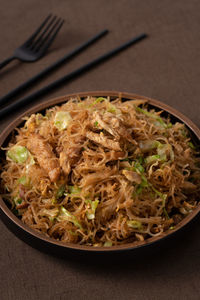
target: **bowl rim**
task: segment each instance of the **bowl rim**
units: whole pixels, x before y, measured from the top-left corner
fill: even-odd
[[[80,92],[69,94],[44,101],[44,102],[37,104],[30,108],[25,111],[18,116],[7,126],[5,128],[0,135],[0,148],[2,145],[13,130],[17,127],[24,122],[23,117],[36,113],[54,106],[62,104],[71,98],[76,97],[84,98],[88,96],[92,96],[96,97],[100,96],[120,97],[126,100],[140,99],[147,100],[147,103],[156,107],[166,112],[175,117],[185,124],[196,137],[200,142],[200,129],[188,118],[178,111],[172,107],[158,100],[144,96],[132,93],[121,92],[115,91],[90,91],[86,92]],[[131,243],[120,245],[108,247],[95,247],[77,244],[69,243],[65,243],[46,236],[32,229],[25,224],[12,213],[12,212],[7,206],[0,194],[0,209],[4,216],[10,220],[13,224],[33,237],[41,241],[60,248],[74,250],[94,252],[112,252],[137,249],[146,246],[151,245],[173,235],[185,226],[191,221],[195,218],[200,211],[200,202],[195,209],[180,222],[175,226],[175,229],[166,231],[158,236],[151,237],[144,241],[139,241]]]

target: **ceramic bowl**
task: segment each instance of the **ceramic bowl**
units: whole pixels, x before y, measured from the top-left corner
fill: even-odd
[[[67,251],[90,252],[96,253],[109,252],[109,253],[125,251],[126,250],[135,250],[155,244],[155,245],[162,240],[175,235],[195,218],[200,211],[200,204],[188,215],[179,223],[176,225],[175,229],[166,231],[159,236],[149,238],[143,242],[139,242],[130,243],[118,246],[106,247],[97,247],[85,246],[77,244],[65,243],[52,239],[40,234],[21,222],[12,212],[0,195],[0,214],[2,219],[6,226],[20,238],[29,244],[42,250],[50,251],[54,253],[67,253]],[[120,96],[125,100],[140,99],[144,99],[148,101],[149,106],[159,110],[163,110],[165,116],[170,115],[171,121],[173,122],[178,121],[184,123],[189,130],[193,141],[196,145],[200,146],[200,131],[194,123],[182,114],[173,108],[157,100],[134,94],[116,92],[106,91],[97,91],[95,92],[87,92],[68,95],[56,98],[34,106],[25,112],[10,123],[0,135],[0,147],[5,146],[8,142],[14,129],[23,125],[24,121],[22,119],[25,115],[29,117],[32,113],[41,112],[50,107],[64,103],[69,99],[77,95],[81,98],[88,96],[109,96],[114,98]],[[6,154],[2,151],[1,151],[1,157]]]

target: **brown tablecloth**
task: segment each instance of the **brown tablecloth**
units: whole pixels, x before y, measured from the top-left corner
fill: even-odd
[[[37,100],[39,102],[53,97],[76,92],[98,90],[110,90],[132,92],[158,99],[174,107],[190,118],[196,125],[200,127],[200,111],[199,107],[200,83],[200,45],[199,22],[200,0],[180,1],[169,0],[135,1],[125,0],[118,1],[100,0],[83,0],[54,1],[24,0],[1,0],[0,19],[0,61],[12,54],[13,50],[23,42],[49,12],[66,19],[64,26],[45,57],[33,64],[14,62],[0,72],[0,97],[10,90],[34,75],[96,33],[105,28],[110,30],[109,34],[86,51],[63,66],[57,71],[30,90],[27,94],[49,83],[112,48],[138,34],[145,32],[150,36],[143,41],[55,91],[49,95]],[[89,256],[81,261],[71,257],[61,258],[49,255],[32,248],[14,236],[4,225],[0,223],[1,234],[0,261],[0,280],[1,292],[0,296],[1,300],[14,299],[117,299],[200,299],[200,254],[199,219],[183,234],[175,238],[159,250],[137,256],[133,253],[127,260],[124,255],[113,261],[100,262],[100,258],[93,258]],[[0,120],[1,131],[20,111],[15,111],[6,118]]]

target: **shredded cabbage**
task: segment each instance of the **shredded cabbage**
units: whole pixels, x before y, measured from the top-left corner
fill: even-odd
[[[142,229],[142,223],[140,221],[132,220],[128,220],[127,223],[128,226],[134,229]]]
[[[24,163],[28,158],[29,152],[26,147],[20,146],[21,145],[16,145],[14,146],[7,151],[7,156],[12,160],[17,163]]]
[[[69,112],[63,111],[58,111],[55,116],[54,123],[55,127],[56,127],[61,131],[67,128],[72,119],[72,118]]]
[[[72,214],[62,206],[61,206],[59,214],[57,217],[57,219],[59,222],[62,221],[68,221],[73,223],[76,227],[81,228],[82,228],[81,224],[80,223],[74,215]]]
[[[99,200],[97,199],[93,201],[89,199],[87,199],[85,200],[86,204],[90,207],[88,208],[87,209],[86,214],[88,219],[91,220],[95,218],[95,212],[97,207],[99,203]]]

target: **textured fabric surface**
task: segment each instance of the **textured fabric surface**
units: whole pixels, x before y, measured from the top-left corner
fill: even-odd
[[[141,1],[137,0],[122,0],[118,1],[106,0],[58,0],[28,0],[0,0],[0,61],[12,54],[13,50],[23,42],[49,12],[66,19],[64,26],[45,57],[34,63],[22,63],[15,61],[0,71],[0,97],[43,69],[96,33],[105,28],[110,30],[109,34],[28,91],[22,95],[27,95],[73,70],[79,66],[98,56],[138,34],[145,32],[150,36],[136,45],[130,48],[46,96],[35,100],[35,103],[66,94],[85,91],[100,90],[110,90],[131,92],[151,97],[162,101],[174,107],[190,118],[199,128],[200,122],[199,97],[200,93],[200,59],[199,55],[200,47],[199,18],[200,0],[162,0]],[[133,253],[105,260],[100,256],[92,259],[89,254],[83,259],[72,257],[59,258],[32,248],[13,235],[1,222],[0,227],[0,283],[2,300],[17,299],[135,299],[190,299],[194,300],[200,298],[200,259],[199,216],[195,223],[190,225],[186,231],[170,241],[165,241],[164,245],[137,255]],[[34,104],[31,103],[22,109],[11,114],[6,118],[0,120],[0,127],[1,131],[17,114]]]

